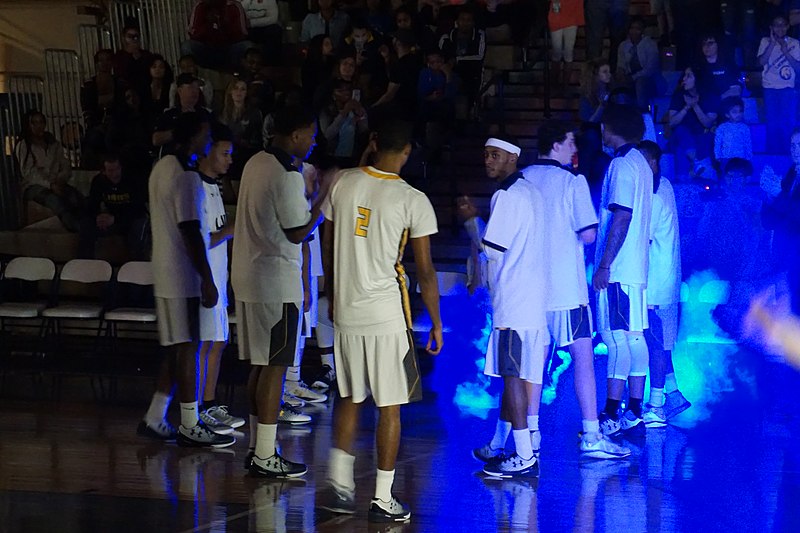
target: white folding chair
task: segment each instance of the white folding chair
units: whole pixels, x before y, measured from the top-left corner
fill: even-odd
[[[11,260],[4,271],[3,280],[19,280],[33,282],[46,281],[52,283],[55,277],[56,268],[53,261],[47,258],[19,257]],[[14,301],[3,301],[0,305],[0,324],[5,324],[5,319],[27,319],[39,317],[40,313],[47,307],[47,302],[41,301],[18,302]],[[51,286],[48,291],[52,290]]]

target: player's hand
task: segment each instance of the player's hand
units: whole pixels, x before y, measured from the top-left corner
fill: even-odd
[[[443,347],[443,339],[442,326],[430,328],[429,336],[428,341],[426,346],[426,350],[429,354],[434,355],[438,355]]]
[[[478,210],[477,208],[468,196],[462,196],[456,199],[458,217],[463,221],[465,221],[478,216]]]
[[[593,274],[592,284],[594,289],[599,292],[608,288],[610,281],[610,270],[607,268],[598,268]]]
[[[211,277],[202,280],[201,285],[201,304],[206,308],[213,308],[217,304],[219,296],[215,285]]]

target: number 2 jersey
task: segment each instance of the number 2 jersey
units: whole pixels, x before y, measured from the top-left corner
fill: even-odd
[[[323,207],[324,217],[334,223],[334,320],[336,329],[343,333],[369,336],[390,334],[411,329],[410,308],[404,269],[401,261],[408,238],[420,238],[438,232],[433,206],[425,195],[408,184],[396,174],[383,172],[372,167],[363,167],[340,172]]]

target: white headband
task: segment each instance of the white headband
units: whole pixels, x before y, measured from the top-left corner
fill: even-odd
[[[485,142],[485,147],[495,147],[506,151],[515,155],[519,156],[521,152],[521,148],[513,144],[503,140],[495,138],[490,138]]]

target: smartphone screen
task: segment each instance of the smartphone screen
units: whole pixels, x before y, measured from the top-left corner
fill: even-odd
[[[360,101],[361,93],[360,89],[353,89],[352,94],[352,99],[358,102]]]

